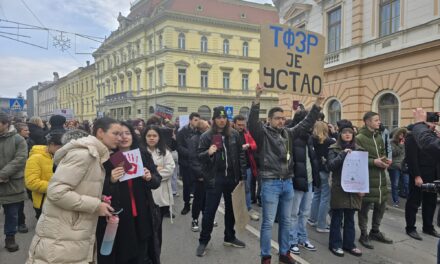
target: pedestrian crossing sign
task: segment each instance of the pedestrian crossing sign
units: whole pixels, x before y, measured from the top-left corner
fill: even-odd
[[[11,99],[9,100],[10,110],[13,111],[19,111],[23,110],[24,105],[24,101],[23,99],[13,98],[15,99]]]

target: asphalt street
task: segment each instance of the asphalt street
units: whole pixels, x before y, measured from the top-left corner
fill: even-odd
[[[170,219],[164,219],[163,232],[162,263],[192,263],[196,264],[207,263],[211,264],[250,263],[260,263],[259,231],[261,222],[251,222],[245,230],[237,232],[237,237],[246,243],[246,248],[242,249],[231,248],[223,246],[224,221],[221,207],[217,213],[216,220],[220,225],[213,230],[212,239],[207,248],[207,255],[201,258],[194,255],[198,244],[199,233],[191,231],[191,215],[181,216],[180,211],[183,207],[182,197],[176,197],[174,211],[177,216],[171,224]],[[309,238],[317,248],[317,252],[310,252],[302,248],[298,259],[302,263],[335,263],[339,264],[352,263],[390,264],[407,263],[436,263],[436,251],[438,239],[422,234],[423,241],[416,241],[405,234],[404,230],[405,224],[403,209],[389,207],[382,222],[381,230],[394,240],[394,244],[388,245],[374,242],[375,249],[371,250],[364,248],[358,243],[364,254],[359,258],[347,254],[342,258],[334,256],[328,249],[328,234],[317,233],[314,229],[308,227]],[[4,235],[0,234],[0,264],[16,264],[25,263],[27,256],[27,251],[34,232],[36,222],[31,202],[26,200],[25,213],[27,217],[26,221],[30,231],[26,234],[17,234],[16,238],[20,248],[19,252],[9,253],[4,248]],[[277,225],[275,224],[273,231],[273,257],[275,260],[278,247],[277,241]],[[4,225],[4,214],[0,213],[0,227]],[[419,232],[421,227],[421,218],[419,215],[417,220]],[[356,236],[359,237],[359,229],[356,229]],[[255,210],[261,210],[258,206],[254,205]]]

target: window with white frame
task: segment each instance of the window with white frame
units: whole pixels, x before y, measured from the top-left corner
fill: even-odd
[[[249,75],[248,73],[244,73],[243,75],[242,73],[242,90],[244,91],[248,91],[249,89]]]
[[[380,116],[381,123],[390,131],[394,130],[393,129],[398,127],[399,119],[399,102],[397,98],[394,94],[390,93],[386,93],[381,96],[378,101],[378,112]]]
[[[248,42],[244,42],[243,45],[243,55],[244,57],[248,57],[249,55],[249,46]]]
[[[201,88],[208,88],[208,71],[201,71]]]
[[[337,121],[341,120],[341,105],[338,100],[334,99],[329,102],[327,110],[328,116],[328,122],[331,124],[336,124]]]
[[[178,69],[178,86],[181,87],[186,87],[186,69]]]
[[[180,33],[178,37],[178,48],[184,50],[185,50],[185,35],[184,33]]]
[[[230,48],[229,44],[229,40],[227,39],[226,38],[223,42],[223,54],[229,54],[229,48]]]
[[[336,8],[332,10],[333,11],[328,12],[328,35],[327,37],[328,41],[328,45],[327,47],[328,53],[334,52],[340,49],[341,43],[341,7]]]
[[[230,89],[230,73],[228,72],[223,72],[223,89],[228,90]]]
[[[208,52],[208,41],[206,36],[202,36],[201,39],[201,52],[205,52],[204,53]]]
[[[398,31],[399,27],[400,17],[400,0],[380,0],[380,37],[385,36],[393,33]]]

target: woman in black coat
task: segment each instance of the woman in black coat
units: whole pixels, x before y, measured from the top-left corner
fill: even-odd
[[[104,165],[106,172],[106,176],[103,191],[103,195],[112,197],[111,204],[116,211],[123,209],[119,216],[119,224],[113,247],[112,252],[109,256],[104,256],[99,253],[106,226],[106,218],[100,217],[98,223],[96,236],[98,245],[98,263],[132,264],[145,263],[160,264],[160,254],[161,248],[158,233],[161,220],[158,206],[154,202],[152,195],[151,190],[159,187],[162,178],[157,171],[151,156],[148,152],[141,151],[142,159],[144,166],[145,174],[144,176],[125,181],[119,182],[119,179],[123,176],[124,172],[122,167],[115,168],[109,160]],[[122,129],[122,140],[119,146],[119,150],[124,151],[138,148],[138,141],[136,135],[132,126],[126,123],[121,123]]]

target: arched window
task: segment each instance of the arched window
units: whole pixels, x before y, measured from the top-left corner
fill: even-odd
[[[336,124],[337,121],[341,120],[341,105],[338,100],[334,99],[328,104],[328,110],[327,108],[328,116],[328,122],[331,124]]]
[[[244,57],[248,57],[249,55],[249,46],[248,42],[244,42],[243,45],[243,55]]]
[[[205,52],[205,54],[208,50],[208,41],[206,36],[202,36],[201,41],[201,52]]]
[[[249,107],[241,107],[239,111],[239,114],[242,115],[247,119],[249,115],[249,111],[250,111]]]
[[[223,53],[225,54],[229,54],[229,40],[227,39],[226,38],[223,42]]]
[[[185,50],[185,35],[184,33],[180,33],[178,37],[178,48],[184,50]]]
[[[208,106],[204,105],[198,108],[198,112],[202,119],[209,120],[210,120],[211,116],[211,110]]]
[[[395,95],[390,93],[386,93],[379,98],[378,103],[378,111],[380,116],[381,122],[390,132],[393,129],[398,127],[399,123],[399,102]]]

